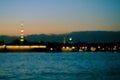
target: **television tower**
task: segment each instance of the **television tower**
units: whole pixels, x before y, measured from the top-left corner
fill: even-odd
[[[24,40],[24,24],[22,22],[20,25],[20,43],[23,44]]]

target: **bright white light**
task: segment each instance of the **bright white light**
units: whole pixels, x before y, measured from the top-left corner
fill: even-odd
[[[20,39],[21,42],[25,41],[23,40],[25,39]]]
[[[24,30],[21,30],[21,32],[24,32]]]
[[[69,38],[70,42],[72,39],[73,38]]]

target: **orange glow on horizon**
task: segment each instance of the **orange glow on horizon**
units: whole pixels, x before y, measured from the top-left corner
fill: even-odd
[[[27,23],[27,21],[25,26],[24,24],[24,28],[25,32],[24,33],[26,37],[26,35],[37,34],[61,34],[73,32],[78,31],[120,31],[120,27],[115,26],[111,27],[109,27],[109,25],[92,24],[85,23],[81,23],[65,22],[35,22],[37,23],[33,22],[31,22]],[[17,23],[0,23],[0,26],[2,26],[0,30],[0,35],[4,35],[15,36],[19,36],[20,34],[19,30],[21,29],[19,24]]]

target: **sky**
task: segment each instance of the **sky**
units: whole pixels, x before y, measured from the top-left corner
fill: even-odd
[[[36,34],[60,34],[78,31],[120,31],[120,0],[0,0],[0,35],[20,35],[20,24],[23,23],[25,32],[24,33],[25,35]]]

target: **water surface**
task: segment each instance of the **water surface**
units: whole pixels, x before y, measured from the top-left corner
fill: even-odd
[[[31,53],[27,52],[25,53],[0,53],[0,80],[120,80],[120,53],[98,52],[93,53],[91,52],[79,52],[61,53],[39,53],[35,52]]]

